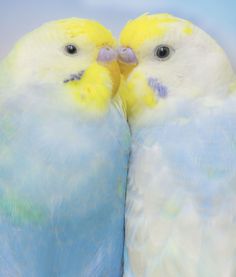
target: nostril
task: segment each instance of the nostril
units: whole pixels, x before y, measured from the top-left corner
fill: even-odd
[[[109,47],[104,47],[102,48],[101,48],[98,54],[98,56],[97,60],[100,62],[110,62],[117,59],[115,50]]]
[[[131,64],[137,64],[138,62],[137,58],[135,54],[131,48],[127,47],[120,47],[122,48],[118,49],[118,54],[119,54],[118,56],[120,61],[124,63]]]

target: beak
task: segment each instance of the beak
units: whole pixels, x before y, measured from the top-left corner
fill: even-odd
[[[134,52],[131,48],[127,47],[119,47],[118,50],[118,60],[121,64],[122,63],[130,65],[134,65],[133,66],[138,64],[138,60]]]
[[[120,68],[120,70],[123,76],[127,79],[129,75],[132,71],[137,65],[138,64],[138,60],[132,48],[126,47],[119,47],[117,51],[117,57]]]
[[[97,61],[101,63],[107,63],[111,62],[115,60],[117,60],[117,54],[115,50],[115,49],[112,48],[108,46],[106,46],[101,48],[98,54]]]
[[[114,49],[108,46],[105,46],[101,48],[98,54],[97,61],[99,63],[106,67],[109,70],[112,81],[113,86],[112,87],[112,96],[114,96],[118,90],[120,83],[120,69],[117,60],[117,51]]]

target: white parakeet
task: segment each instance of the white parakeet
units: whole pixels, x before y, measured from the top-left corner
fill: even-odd
[[[236,78],[230,62],[221,48],[211,37],[188,21],[164,14],[150,15],[146,14],[127,23],[121,33],[120,40],[119,58],[122,71],[127,81],[127,88],[122,93],[127,108],[132,135],[132,147],[127,194],[126,219],[126,248],[125,277],[236,277]]]
[[[121,276],[124,235],[124,209],[127,167],[129,152],[129,130],[118,96],[115,96],[120,80],[119,66],[116,61],[115,40],[107,29],[95,21],[72,18],[48,23],[22,38],[0,65],[0,277],[38,277]]]

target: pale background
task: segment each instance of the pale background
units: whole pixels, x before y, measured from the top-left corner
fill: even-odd
[[[70,17],[75,17],[92,18],[98,20],[112,31],[117,36],[122,27],[128,20],[146,12],[154,13],[161,12],[167,12],[190,20],[211,34],[223,47],[230,57],[236,69],[236,0],[122,0],[54,0],[13,0],[9,1],[5,0],[0,0],[0,60],[5,56],[17,40],[23,35],[47,21]]]

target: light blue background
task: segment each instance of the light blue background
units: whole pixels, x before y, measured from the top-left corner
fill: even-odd
[[[190,20],[214,36],[227,52],[236,69],[236,0],[141,0],[53,0],[43,0],[39,1],[33,0],[14,0],[8,1],[0,0],[1,7],[0,14],[0,60],[8,52],[18,38],[47,21],[69,17],[83,17],[96,19],[102,23],[117,35],[128,19],[134,18],[139,15],[146,12],[154,13],[161,12],[167,12]]]

